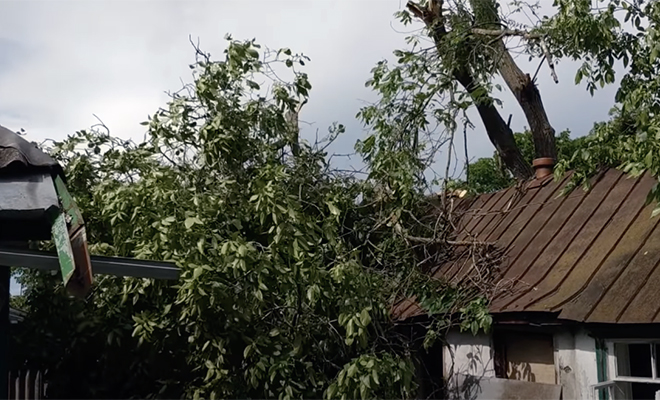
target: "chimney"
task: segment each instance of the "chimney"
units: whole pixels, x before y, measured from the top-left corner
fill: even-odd
[[[535,170],[535,175],[536,179],[542,179],[552,174],[553,173],[554,159],[550,157],[545,157],[541,158],[533,159],[533,166]]]

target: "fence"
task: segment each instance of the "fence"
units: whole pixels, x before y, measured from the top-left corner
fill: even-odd
[[[40,371],[13,371],[9,373],[9,387],[8,400],[37,400],[44,399],[47,385],[43,379],[43,373]]]

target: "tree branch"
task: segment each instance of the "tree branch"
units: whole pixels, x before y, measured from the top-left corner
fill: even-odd
[[[511,129],[507,125],[493,104],[493,100],[488,95],[484,96],[481,92],[482,87],[472,74],[467,65],[457,65],[450,67],[449,71],[455,80],[459,82],[468,92],[474,101],[490,140],[493,144],[508,168],[517,179],[525,180],[533,176],[533,171],[524,158],[516,144]],[[441,52],[441,45],[447,33],[442,12],[443,0],[430,0],[426,8],[409,0],[407,7],[410,12],[425,23],[431,37],[435,43],[437,49]]]
[[[554,64],[551,53],[549,51],[546,43],[544,39],[542,37],[539,41],[540,46],[543,51],[549,66],[551,72],[551,76],[552,76],[555,83],[559,83],[557,75],[555,69]]]
[[[551,75],[555,83],[558,83],[558,77],[556,73],[552,56],[548,48],[543,35],[516,29],[492,29],[474,28],[470,30],[473,34],[487,36],[494,36],[498,39],[505,37],[517,36],[529,40],[537,40],[544,54],[551,72]]]
[[[428,238],[413,236],[406,235],[405,239],[413,242],[425,244],[447,244],[457,246],[485,245],[491,246],[496,244],[492,242],[474,241],[456,241],[448,240],[437,238]]]
[[[495,36],[500,38],[505,37],[516,36],[531,40],[534,39],[541,39],[543,35],[531,33],[523,30],[513,29],[492,29],[474,28],[470,30],[474,34],[488,36]]]

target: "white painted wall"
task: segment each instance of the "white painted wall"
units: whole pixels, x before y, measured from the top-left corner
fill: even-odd
[[[447,344],[443,350],[444,376],[447,380],[448,388],[450,392],[454,392],[459,384],[458,375],[471,375],[478,379],[488,377],[495,377],[494,362],[493,358],[494,354],[492,343],[492,337],[481,332],[475,336],[468,332],[461,332],[457,330],[453,330],[448,333],[446,338]]]
[[[558,383],[562,385],[562,398],[566,400],[579,399],[592,399],[591,385],[597,384],[597,365],[594,339],[588,335],[586,331],[580,330],[574,333],[566,331],[554,335],[555,361]],[[455,378],[458,374],[472,375],[477,378],[495,377],[494,364],[494,352],[491,336],[481,333],[475,336],[468,332],[450,331],[446,338],[447,344],[444,348],[444,375],[448,380],[449,389],[458,384]]]
[[[554,335],[555,351],[555,365],[560,383],[563,387],[563,399],[592,399],[592,394],[591,385],[597,384],[597,369],[595,340],[588,335],[586,331],[580,330],[574,333],[566,331]]]

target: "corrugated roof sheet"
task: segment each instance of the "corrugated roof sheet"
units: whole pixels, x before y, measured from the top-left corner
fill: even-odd
[[[558,182],[551,179],[533,182],[525,189],[513,188],[464,200],[460,206],[467,211],[461,216],[458,240],[470,238],[484,242],[493,242],[506,253],[498,275],[499,284],[507,289],[495,294],[491,300],[491,312],[496,313],[519,312],[558,312],[558,318],[588,323],[641,323],[660,322],[660,218],[650,218],[655,204],[645,205],[647,194],[658,181],[647,174],[637,178],[629,177],[616,169],[603,170],[595,179],[589,192],[578,189],[565,196],[559,196],[570,176]],[[472,271],[470,260],[460,254],[451,261],[432,270],[433,276],[458,282]],[[394,306],[394,317],[401,320],[424,313],[413,300],[407,299]]]

